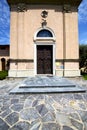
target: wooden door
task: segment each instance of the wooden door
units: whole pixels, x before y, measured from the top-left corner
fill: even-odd
[[[37,45],[37,74],[53,74],[53,49],[52,45]]]
[[[5,59],[3,57],[1,60],[2,71],[6,70],[5,69]]]

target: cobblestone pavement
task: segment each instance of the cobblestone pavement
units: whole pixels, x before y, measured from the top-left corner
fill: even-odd
[[[85,93],[69,93],[63,94],[65,93],[57,94],[30,94],[22,95],[24,94],[18,95],[13,94],[9,95],[9,91],[17,85],[22,80],[16,80],[18,79],[14,80],[6,80],[0,81],[0,130],[87,130],[87,92]],[[87,89],[87,81],[85,81],[82,79],[78,79],[74,78],[76,79],[71,79],[71,80],[80,85],[81,85]]]

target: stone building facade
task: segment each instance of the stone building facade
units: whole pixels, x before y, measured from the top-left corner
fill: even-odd
[[[80,76],[79,65],[79,53],[78,32],[78,7],[82,0],[56,0],[52,1],[46,0],[42,1],[38,0],[8,0],[11,10],[11,24],[10,28],[11,32],[10,39],[11,43],[10,46],[10,64],[9,77],[22,77],[33,76],[39,74],[46,74],[46,75],[50,74],[60,76]]]

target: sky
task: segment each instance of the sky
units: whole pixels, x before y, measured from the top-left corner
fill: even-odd
[[[6,44],[10,44],[10,14],[9,7],[6,1],[7,0],[0,0],[0,45]],[[79,44],[87,44],[87,0],[83,0],[78,9],[78,22],[79,36]]]
[[[79,34],[79,43],[82,44],[87,44],[87,0],[83,0],[79,7],[78,16],[78,20]]]

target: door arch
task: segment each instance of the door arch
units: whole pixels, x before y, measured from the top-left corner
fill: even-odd
[[[48,28],[48,27],[44,28],[40,28],[35,32],[34,37],[34,41],[40,41],[38,40],[44,41],[42,40],[50,41],[48,40],[55,42],[55,35],[52,29]]]

